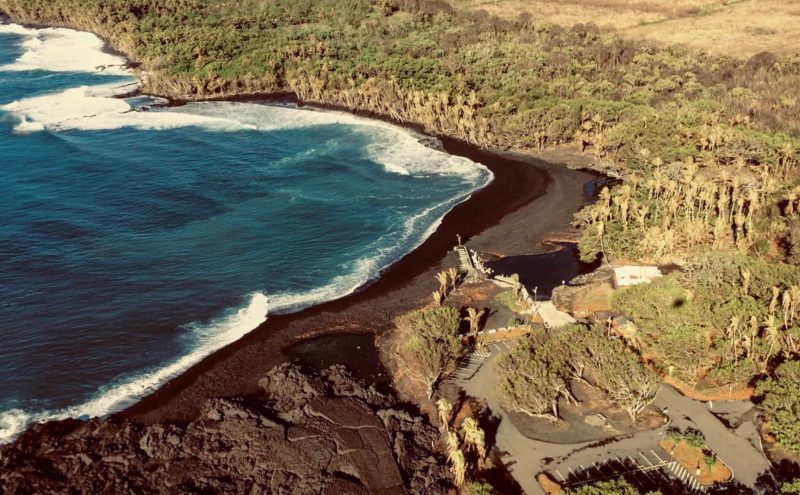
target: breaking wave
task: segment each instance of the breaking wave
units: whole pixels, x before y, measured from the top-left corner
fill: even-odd
[[[131,77],[122,83],[71,88],[61,92],[17,100],[0,108],[17,116],[19,123],[14,130],[21,133],[45,131],[88,130],[110,130],[125,127],[132,127],[145,130],[160,130],[194,126],[220,131],[242,131],[247,130],[264,132],[313,126],[337,124],[358,127],[373,138],[369,150],[372,159],[383,166],[386,171],[402,175],[459,175],[479,186],[485,185],[490,174],[483,166],[462,157],[457,157],[429,147],[422,143],[419,136],[405,129],[386,123],[362,118],[344,113],[249,103],[219,102],[191,103],[178,108],[159,107],[163,100],[137,98],[126,100],[116,97],[129,91],[137,83],[132,74],[123,70],[124,60],[103,51],[103,42],[94,35],[62,29],[30,29],[11,24],[0,26],[0,31],[25,36],[24,53],[15,64],[3,66],[0,70],[96,71],[102,67],[104,73],[125,74]]]
[[[79,405],[56,411],[27,412],[20,409],[14,409],[0,413],[0,443],[8,442],[32,423],[72,418],[103,416],[128,407],[199,362],[205,357],[242,337],[257,327],[267,319],[269,302],[267,296],[261,293],[256,293],[249,296],[247,303],[242,307],[207,323],[193,323],[188,326],[192,342],[186,354],[163,366],[141,372],[100,389],[91,399]]]
[[[148,97],[120,98],[138,84],[121,57],[106,52],[102,41],[92,34],[54,28],[30,29],[12,24],[0,24],[0,33],[22,36],[21,55],[15,62],[0,67],[0,71],[86,72],[125,76],[121,82],[72,88],[58,92],[19,99],[0,108],[16,117],[15,133],[109,130],[126,127],[151,130],[197,127],[226,132],[267,132],[305,127],[336,124],[349,126],[369,137],[368,156],[388,172],[400,175],[421,176],[437,175],[459,177],[469,184],[469,192],[431,207],[404,220],[404,240],[414,249],[437,229],[446,213],[476,190],[487,185],[493,177],[485,167],[464,158],[453,156],[425,145],[420,136],[400,127],[343,113],[262,104],[222,102],[192,103],[176,108],[164,107],[165,101]],[[0,443],[9,442],[32,423],[68,418],[102,416],[128,407],[214,352],[239,339],[265,321],[268,313],[287,313],[345,296],[367,283],[397,259],[397,243],[379,239],[374,243],[371,257],[353,261],[345,274],[335,277],[327,285],[303,291],[268,294],[260,292],[249,295],[243,305],[208,322],[188,324],[185,354],[165,364],[123,377],[100,389],[84,403],[59,410],[27,411],[17,408],[0,412]]]

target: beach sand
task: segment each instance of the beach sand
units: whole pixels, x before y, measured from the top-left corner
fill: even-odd
[[[354,294],[289,315],[274,315],[258,328],[240,340],[208,357],[143,400],[116,416],[144,423],[181,422],[193,419],[199,412],[199,407],[209,398],[249,395],[258,392],[258,380],[276,364],[297,359],[297,352],[287,350],[299,345],[304,354],[334,362],[336,352],[347,357],[341,361],[353,366],[376,367],[375,346],[366,346],[363,339],[350,339],[332,353],[328,352],[333,335],[356,334],[377,336],[391,328],[396,315],[425,305],[436,286],[435,273],[453,262],[452,250],[458,235],[473,248],[481,252],[503,255],[534,253],[542,249],[541,240],[569,229],[572,216],[586,201],[585,185],[598,177],[593,173],[573,170],[561,164],[554,164],[517,154],[492,153],[452,139],[442,138],[446,151],[481,162],[493,171],[495,178],[491,184],[448,213],[439,227],[423,244],[386,270],[375,282]]]

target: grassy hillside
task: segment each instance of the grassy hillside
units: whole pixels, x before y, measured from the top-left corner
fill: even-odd
[[[650,40],[664,45],[680,44],[695,50],[721,54],[735,54],[748,57],[764,51],[788,55],[797,55],[800,42],[800,4],[779,0],[540,0],[533,2],[522,0],[449,0],[454,7],[474,10],[484,10],[490,14],[509,19],[517,19],[521,16],[543,22],[565,25],[593,23],[603,28],[612,28],[628,38]]]
[[[143,65],[146,91],[187,99],[288,91],[309,102],[337,105],[421,125],[430,132],[454,136],[483,146],[532,150],[573,142],[593,155],[605,168],[618,170],[626,179],[576,216],[583,229],[582,254],[589,259],[602,251],[615,260],[682,263],[689,274],[621,295],[616,303],[644,326],[641,344],[666,374],[674,364],[693,366],[675,375],[694,385],[753,381],[770,374],[780,362],[798,359],[800,332],[796,263],[800,262],[800,104],[795,89],[800,86],[800,60],[764,52],[747,59],[633,42],[588,23],[569,27],[540,22],[537,16],[492,17],[481,10],[463,10],[466,0],[451,5],[435,0],[0,0],[0,7],[17,20],[65,25],[95,31]],[[690,18],[697,1],[684,0],[672,11],[660,0],[632,4],[638,9],[651,9],[663,24]],[[623,7],[618,0],[601,3],[612,12]],[[585,8],[588,16],[596,9],[576,0],[567,4]],[[495,8],[511,5],[497,0]]]

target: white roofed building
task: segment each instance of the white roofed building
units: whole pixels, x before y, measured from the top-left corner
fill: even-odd
[[[624,287],[644,283],[648,283],[657,278],[662,276],[660,269],[656,266],[640,266],[628,265],[628,266],[613,267],[614,277],[614,283],[616,287]]]

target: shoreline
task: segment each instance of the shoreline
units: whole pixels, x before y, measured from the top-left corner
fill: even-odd
[[[442,141],[446,152],[471,159],[486,166],[494,175],[494,180],[448,212],[437,229],[419,246],[388,267],[373,280],[347,296],[310,307],[295,313],[268,316],[267,320],[242,338],[211,354],[130,407],[110,416],[146,423],[185,422],[196,416],[202,403],[209,398],[246,396],[258,393],[258,380],[273,366],[293,359],[288,351],[298,344],[333,335],[370,335],[374,338],[391,328],[394,316],[427,303],[435,274],[447,265],[458,233],[466,241],[473,240],[482,245],[492,246],[501,251],[535,252],[547,235],[568,228],[576,206],[584,204],[583,187],[599,174],[572,170],[562,165],[549,163],[532,158],[525,161],[514,160],[450,138],[437,137]],[[514,238],[509,235],[518,228],[518,218],[505,221],[507,217],[530,217],[531,206],[549,214],[537,225],[530,225],[528,235]],[[567,206],[562,200],[565,189],[577,194]],[[529,242],[532,236],[538,240],[534,243]]]
[[[286,351],[296,344],[314,337],[335,334],[371,334],[376,336],[391,326],[392,315],[420,306],[429,297],[429,287],[408,288],[415,285],[432,285],[433,276],[447,257],[458,233],[465,240],[501,224],[501,220],[537,200],[548,201],[548,192],[554,181],[563,186],[572,174],[572,193],[576,193],[575,180],[582,181],[577,190],[581,190],[585,182],[600,174],[573,171],[564,166],[545,162],[530,155],[485,149],[458,139],[424,132],[423,126],[397,120],[369,111],[355,111],[341,106],[304,103],[292,93],[253,94],[184,100],[155,95],[167,99],[167,106],[179,106],[189,102],[216,101],[286,104],[344,113],[396,125],[421,137],[437,138],[447,153],[468,158],[487,167],[494,176],[492,181],[452,208],[443,218],[437,229],[416,248],[387,267],[349,295],[289,314],[268,316],[267,321],[237,341],[209,355],[128,408],[109,415],[155,422],[190,419],[204,399],[223,396],[246,395],[257,391],[259,378],[272,366],[290,359]],[[573,214],[585,201],[579,192],[578,204],[561,210],[559,215],[550,215],[534,229],[535,235],[525,237],[525,243],[532,241],[527,248],[516,248],[520,252],[531,252],[540,247],[538,243],[546,232],[567,228]],[[128,67],[132,67],[129,57],[110,46],[103,37],[104,48],[125,58]],[[553,216],[566,221],[557,226],[553,225]],[[508,251],[490,240],[496,251]],[[50,26],[23,24],[27,27],[41,28]],[[392,298],[389,305],[375,302]],[[382,309],[369,308],[378,304]],[[508,231],[500,237],[508,237]]]

